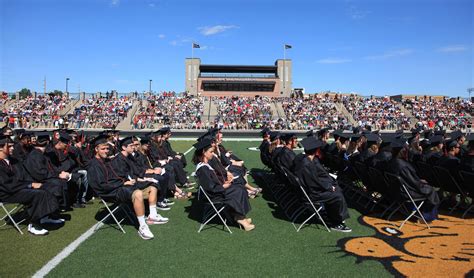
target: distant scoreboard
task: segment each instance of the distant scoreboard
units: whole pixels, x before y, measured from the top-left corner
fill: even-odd
[[[186,70],[185,79],[186,92],[192,95],[209,96],[263,96],[280,97],[289,96],[292,91],[292,60],[276,60],[275,65],[267,66],[241,65],[209,65],[201,64],[200,59],[194,59],[186,59],[185,68]]]

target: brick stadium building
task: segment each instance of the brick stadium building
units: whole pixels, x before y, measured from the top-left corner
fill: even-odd
[[[274,65],[265,66],[245,65],[211,65],[201,64],[201,60],[197,58],[192,59],[188,58],[185,61],[185,91],[191,95],[208,96],[256,96],[283,97],[290,96],[292,89],[292,62],[289,58],[285,60],[281,59],[277,60]]]

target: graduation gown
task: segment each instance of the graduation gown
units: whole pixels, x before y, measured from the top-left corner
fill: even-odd
[[[248,197],[248,194],[245,188],[232,184],[230,187],[226,188],[223,187],[223,182],[219,180],[213,168],[209,164],[199,163],[196,168],[196,175],[198,179],[200,185],[206,192],[210,197],[213,202],[223,202],[233,210],[237,214],[240,216],[245,216],[251,209]]]
[[[17,160],[20,161],[24,161],[32,149],[32,147],[25,147],[19,142],[14,145],[14,149],[12,154],[11,156]]]
[[[427,198],[427,200],[422,208],[425,211],[430,211],[438,206],[440,202],[439,198],[436,192],[433,187],[427,184],[423,183],[417,174],[416,169],[408,162],[402,159],[397,158],[393,158],[388,165],[387,171],[394,174],[399,176],[405,181],[407,189],[410,194],[414,198]],[[405,200],[410,199],[402,188],[400,188],[399,191],[401,195]]]
[[[187,163],[186,159],[184,155],[176,152],[172,149],[170,142],[167,140],[165,140],[162,144],[168,155],[169,156],[174,157],[179,154],[181,155],[181,158],[179,159],[183,165],[184,169],[186,167]]]
[[[342,223],[345,219],[349,218],[346,202],[341,189],[333,178],[329,174],[316,157],[311,161],[306,154],[295,159],[295,163],[294,167],[296,176],[299,178],[303,186],[307,192],[310,198],[314,202],[319,202],[323,203],[331,224],[332,225],[337,225]],[[335,187],[336,191],[331,191]]]
[[[462,182],[462,180],[459,174],[460,166],[461,162],[459,158],[456,157],[449,154],[446,156],[441,157],[437,162],[437,165],[444,168],[448,169],[451,175],[458,183]]]
[[[296,155],[293,151],[286,147],[283,147],[282,149],[275,158],[276,163],[279,165],[284,167],[288,169],[292,169],[293,165],[293,160],[295,159]]]
[[[25,174],[21,163],[14,163],[12,159],[9,164],[6,160],[0,160],[0,201],[14,203],[19,203],[24,204],[27,208],[28,215],[29,215],[32,222],[37,222],[42,218],[57,211],[59,206],[57,199],[51,192],[42,188],[37,189],[33,189],[30,182],[22,180],[21,176]]]
[[[461,170],[467,171],[470,172],[474,172],[474,154],[468,155],[470,154],[466,154],[466,155],[462,157],[461,161],[461,165],[460,166]]]
[[[262,163],[268,167],[272,166],[271,165],[271,155],[269,152],[270,142],[267,140],[263,140],[260,145],[259,147],[260,153],[260,158]]]
[[[112,159],[110,164],[113,169],[113,171],[119,178],[125,182],[131,179],[136,179],[144,176],[138,176],[141,174],[138,168],[133,166],[132,163],[128,157],[126,157],[120,152]],[[143,189],[153,184],[149,182],[139,182],[137,181],[134,186],[140,189]]]
[[[127,202],[131,201],[132,194],[135,190],[139,189],[137,185],[131,186],[125,186],[124,183],[127,180],[124,180],[115,173],[110,160],[103,161],[94,157],[89,163],[87,168],[88,174],[89,184],[93,189],[101,198],[105,198],[106,200],[110,200],[123,202]]]

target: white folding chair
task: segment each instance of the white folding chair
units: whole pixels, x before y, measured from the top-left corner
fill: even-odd
[[[392,215],[396,212],[402,207],[403,207],[409,212],[407,218],[402,222],[399,228],[401,230],[406,222],[414,216],[418,218],[423,220],[428,229],[431,229],[420,210],[427,198],[413,198],[410,194],[408,190],[405,185],[405,183],[401,177],[387,172],[386,171],[385,175],[390,186],[397,188],[402,188],[409,198],[408,200],[400,200],[399,206],[391,214],[388,219],[390,219]],[[411,212],[408,211],[410,210],[405,206],[406,202],[414,206]]]
[[[124,233],[126,233],[121,224],[125,218],[126,217],[123,218],[119,221],[114,213],[119,209],[123,211],[128,219],[129,219],[131,223],[135,223],[130,215],[129,209],[128,205],[127,204],[110,201],[111,204],[112,202],[112,206],[109,206],[108,202],[104,198],[100,197],[100,199],[107,211],[107,215],[100,220],[96,225],[94,229],[94,231],[96,231],[100,228],[101,224],[105,224],[106,219],[110,217],[112,217],[119,229]],[[111,208],[115,205],[115,208],[111,209]],[[127,208],[124,208],[124,206],[127,206]]]
[[[199,191],[198,193],[199,195],[198,199],[201,199],[201,192],[204,196],[206,200],[200,200],[203,202],[204,206],[203,216],[202,219],[198,233],[200,233],[203,228],[213,219],[217,216],[220,220],[229,233],[232,234],[232,232],[228,226],[226,222],[228,222],[226,220],[221,214],[225,209],[226,207],[224,203],[218,202],[213,202],[209,196],[202,187],[203,186],[199,186]]]
[[[5,222],[1,227],[3,227],[8,224],[6,219],[7,217],[22,236],[23,234],[23,233],[18,225],[25,221],[25,219],[19,220],[21,221],[16,222],[12,216],[12,214],[16,211],[21,210],[19,209],[23,207],[22,205],[16,206],[10,210],[7,209],[4,204],[6,204],[7,203],[0,202],[0,206],[5,212],[5,214],[0,220]]]

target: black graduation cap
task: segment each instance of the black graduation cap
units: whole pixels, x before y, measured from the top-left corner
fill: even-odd
[[[314,130],[310,130],[306,132],[305,135],[306,137],[310,137],[314,136]]]
[[[14,134],[17,136],[22,134],[25,133],[25,129],[21,128],[20,129],[16,129],[14,130]]]
[[[133,137],[129,136],[127,137],[126,137],[120,140],[119,142],[119,146],[121,147],[126,146],[132,143],[133,141]]]
[[[291,138],[296,137],[296,134],[295,133],[284,133],[280,135],[280,139],[286,142],[287,140],[288,142]]]
[[[319,135],[317,136],[322,136],[327,133],[329,132],[329,128],[325,127],[327,128],[323,128],[319,130],[317,134]]]
[[[321,147],[325,145],[326,144],[322,141],[314,137],[305,137],[300,143],[303,147],[305,151],[309,151],[314,150]]]
[[[396,138],[393,134],[382,134],[381,137],[382,141],[380,145],[380,148],[382,148],[390,146],[391,144]]]
[[[432,138],[433,132],[430,128],[429,130],[425,130],[424,133],[424,137],[425,139],[429,139],[431,136]]]
[[[443,136],[439,135],[435,135],[429,138],[430,142],[431,145],[434,146],[439,144],[443,142]]]
[[[50,141],[50,135],[48,131],[39,131],[41,132],[37,132],[35,135],[37,139],[36,138],[36,142],[40,144],[43,143]]]
[[[456,139],[451,139],[453,140],[450,140],[447,142],[446,143],[448,149],[450,149],[454,147],[459,145],[459,144]]]
[[[207,138],[204,138],[200,141],[194,144],[193,147],[198,151],[203,149],[209,146],[211,146],[212,142],[212,141],[209,137],[205,137]]]
[[[390,143],[392,149],[400,149],[406,147],[408,144],[405,138],[399,137],[401,138],[397,138]]]
[[[31,132],[25,131],[17,136],[21,139],[26,137],[30,137],[34,134]]]
[[[260,135],[262,135],[262,136],[270,133],[271,130],[267,127],[265,127],[260,131]]]
[[[380,132],[380,130],[376,130],[371,132],[374,134],[377,134],[377,136]]]
[[[419,143],[423,150],[424,149],[425,149],[431,145],[431,143],[429,139],[424,139],[419,142],[421,143]]]
[[[101,144],[106,144],[108,141],[109,136],[104,134],[102,134],[91,140],[90,144],[94,147],[95,147]]]
[[[367,142],[373,143],[377,143],[379,140],[380,139],[379,136],[371,133],[370,133],[363,135],[367,138]]]
[[[463,136],[465,135],[459,130],[457,130],[452,132],[451,132],[450,136],[452,140],[457,140]]]
[[[421,134],[423,132],[422,128],[418,127],[419,128],[412,128],[411,131],[412,135],[414,136],[418,134]]]
[[[351,142],[355,142],[360,139],[361,135],[359,134],[353,134],[350,139]]]
[[[356,134],[360,133],[361,130],[360,127],[354,127],[352,130],[354,134]]]
[[[210,133],[210,135],[215,136],[217,133],[221,131],[222,127],[216,127],[209,129],[208,133],[209,132]]]
[[[339,135],[339,137],[346,139],[348,139],[354,134],[350,133],[340,132]]]
[[[159,133],[163,135],[164,134],[166,134],[172,131],[171,130],[169,127],[162,127],[159,131]]]
[[[435,131],[434,135],[444,136],[446,134],[446,130],[444,130],[440,129],[440,130]]]
[[[472,133],[466,136],[466,140],[470,142],[474,141],[474,133]]]
[[[367,130],[363,130],[365,131],[362,131],[362,135],[366,136],[368,134],[372,134],[371,131]]]
[[[11,140],[10,136],[6,135],[0,135],[0,144],[2,144],[13,143],[12,138]]]
[[[279,138],[280,138],[281,135],[280,132],[276,131],[272,131],[271,133],[270,131],[270,140],[273,141]]]
[[[142,136],[144,137],[139,137],[140,141],[140,142],[142,145],[147,144],[151,143],[150,142],[150,138],[147,136]]]
[[[59,141],[64,142],[62,143],[68,144],[72,139],[70,135],[65,132],[60,132],[59,135]]]

